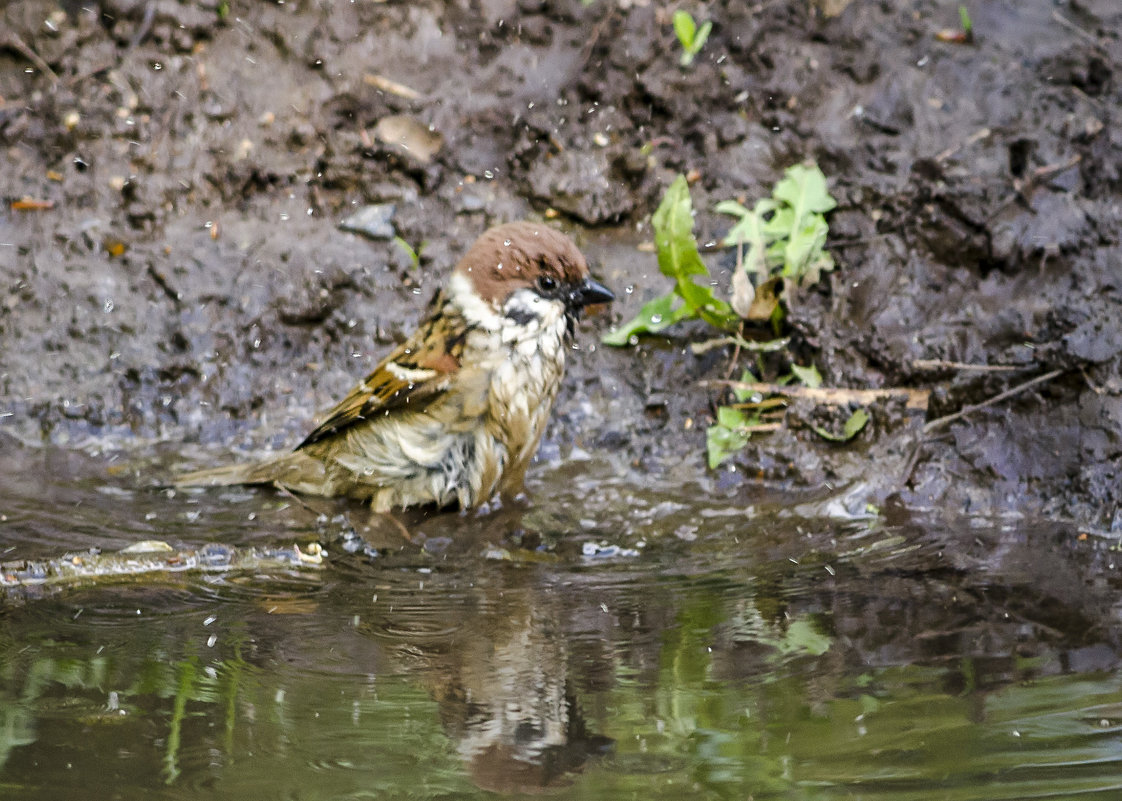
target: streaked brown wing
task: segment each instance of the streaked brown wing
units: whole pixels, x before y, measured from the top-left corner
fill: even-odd
[[[421,409],[438,394],[449,386],[459,369],[468,328],[462,317],[444,302],[441,294],[434,299],[433,309],[411,337],[387,356],[372,372],[329,412],[326,418],[297,446],[296,451],[331,436],[358,422],[406,406],[412,409]]]

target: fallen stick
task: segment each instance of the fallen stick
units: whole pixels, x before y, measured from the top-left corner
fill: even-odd
[[[865,405],[882,400],[904,400],[907,409],[927,410],[930,391],[923,389],[899,388],[867,390],[832,387],[820,387],[814,388],[798,385],[784,385],[760,382],[754,383],[729,380],[708,380],[700,382],[701,387],[724,387],[768,394],[784,394],[789,396],[805,398],[828,405],[845,406],[854,402]]]
[[[377,74],[368,73],[363,75],[363,82],[379,90],[410,100],[421,99],[422,93],[406,85]]]
[[[931,421],[925,424],[922,434],[927,434],[953,422],[971,413],[996,404],[1020,393],[1034,386],[1051,380],[1064,373],[1066,369],[1060,368],[1031,379],[979,403],[962,407],[959,411]]]
[[[59,77],[47,63],[37,52],[28,45],[16,33],[7,33],[0,41],[0,48],[7,47],[21,54],[39,70],[48,76],[55,85],[59,82]]]
[[[991,365],[975,364],[935,359],[918,359],[911,362],[914,368],[922,370],[932,370],[951,369],[965,371],[992,372],[1011,372],[1029,369],[1034,365]]]

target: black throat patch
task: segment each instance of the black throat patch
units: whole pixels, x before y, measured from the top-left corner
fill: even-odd
[[[516,308],[506,310],[504,316],[518,325],[526,325],[536,321],[540,321],[540,316],[525,308]]]

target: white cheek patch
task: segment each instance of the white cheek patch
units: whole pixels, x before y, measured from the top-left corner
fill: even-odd
[[[551,300],[543,298],[531,289],[523,288],[514,292],[503,306],[503,321],[502,336],[504,343],[523,343],[536,340],[544,333],[554,328],[558,322],[564,320],[565,308],[561,300]]]
[[[470,279],[466,276],[458,272],[453,272],[449,284],[449,297],[461,310],[466,320],[476,327],[489,331],[497,331],[503,326],[503,318],[491,305],[476,292]]]

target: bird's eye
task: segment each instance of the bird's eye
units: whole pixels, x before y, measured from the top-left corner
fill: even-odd
[[[557,281],[552,277],[548,275],[541,275],[537,281],[537,285],[540,290],[544,292],[549,292],[557,288]]]

